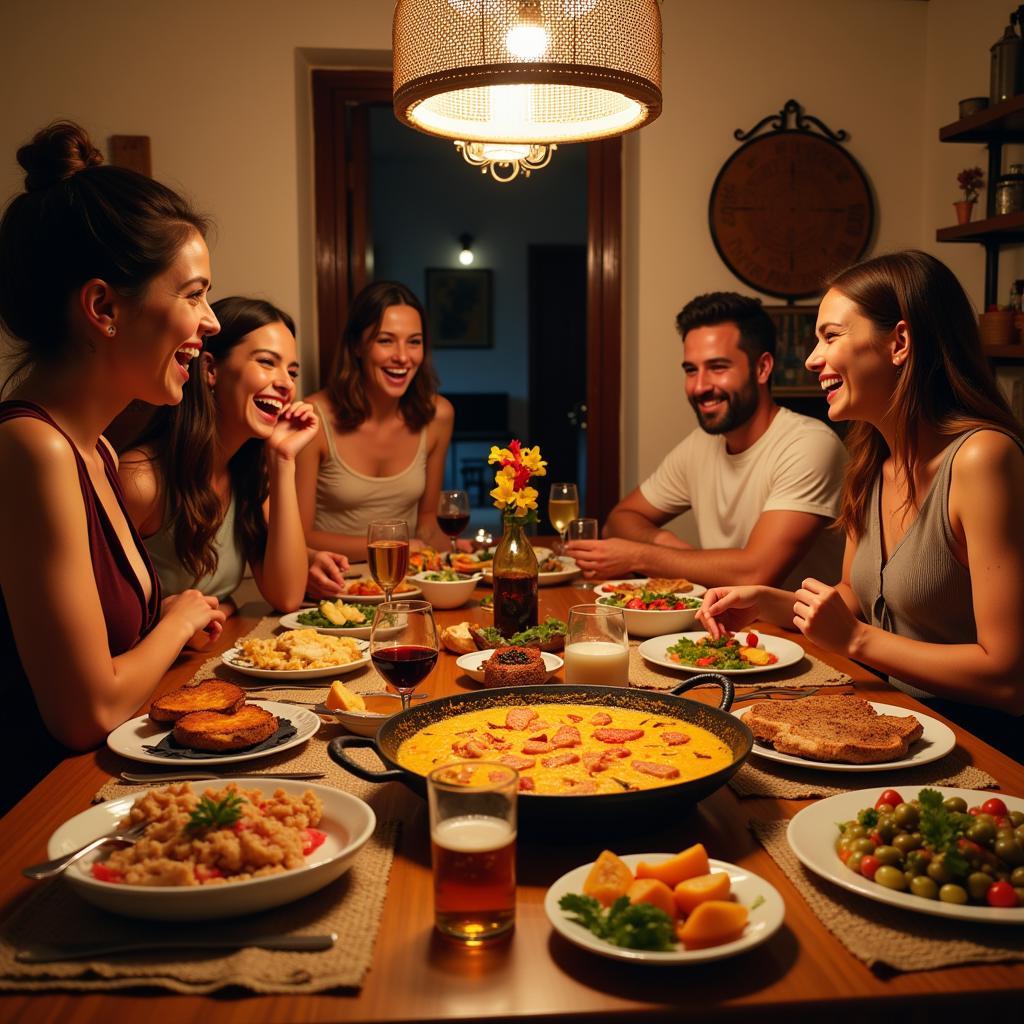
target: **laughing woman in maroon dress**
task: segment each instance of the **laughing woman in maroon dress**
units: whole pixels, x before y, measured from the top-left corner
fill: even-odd
[[[52,124],[19,150],[17,159],[26,172],[25,191],[10,202],[0,223],[0,324],[20,346],[14,390],[0,406],[0,469],[7,484],[0,512],[0,659],[6,732],[21,750],[4,743],[4,808],[70,750],[92,749],[143,704],[182,648],[197,631],[219,632],[223,614],[198,591],[188,591],[161,605],[159,585],[140,540],[125,514],[114,456],[101,431],[134,398],[158,405],[180,403],[189,363],[219,326],[206,300],[211,277],[204,219],[170,189],[129,170],[106,166],[80,126]]]

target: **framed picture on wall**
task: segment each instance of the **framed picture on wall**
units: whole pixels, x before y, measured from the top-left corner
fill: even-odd
[[[816,376],[805,369],[804,363],[816,344],[815,329],[818,309],[817,305],[763,306],[765,311],[773,321],[776,329],[776,341],[775,364],[772,379],[772,392],[781,396],[817,395],[821,392]]]
[[[430,343],[437,348],[489,348],[494,346],[492,323],[492,271],[484,269],[427,268],[426,273],[426,293]]]

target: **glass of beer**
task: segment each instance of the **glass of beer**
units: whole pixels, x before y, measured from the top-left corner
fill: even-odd
[[[587,604],[570,607],[564,657],[566,684],[625,685],[628,681],[629,656],[628,639],[623,609],[595,604]]]
[[[377,520],[370,523],[367,530],[367,550],[370,572],[374,579],[385,593],[385,601],[391,602],[393,592],[404,579],[408,571],[410,550],[408,524],[403,520]]]
[[[451,764],[432,771],[427,778],[436,928],[444,935],[469,947],[477,947],[512,930],[515,918],[515,852],[517,828],[518,771],[498,762],[481,762]]]
[[[568,526],[567,536],[570,543],[579,540],[599,540],[598,519],[586,517],[571,520]],[[593,590],[596,585],[585,580],[573,584],[578,589]]]

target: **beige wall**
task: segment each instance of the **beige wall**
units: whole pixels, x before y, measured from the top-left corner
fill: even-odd
[[[985,164],[983,147],[938,144],[937,126],[955,119],[957,99],[988,92],[988,53],[1013,5],[1007,0],[729,0],[664,0],[664,112],[657,122],[630,138],[626,147],[623,486],[631,489],[694,424],[684,400],[673,316],[688,296],[714,288],[744,288],[718,260],[707,230],[707,201],[716,172],[737,144],[731,135],[795,98],[832,127],[850,132],[849,147],[870,178],[879,201],[875,251],[916,245],[934,251],[953,266],[980,303],[983,265],[980,246],[935,246],[934,228],[951,223],[956,171],[971,163]],[[99,140],[114,134],[149,134],[156,176],[188,192],[219,224],[212,242],[216,293],[258,292],[299,313],[300,338],[308,365],[314,350],[313,256],[309,66],[386,66],[392,4],[379,0],[4,0],[0,24],[0,196],[21,188],[12,152],[39,126],[60,115],[81,120]]]

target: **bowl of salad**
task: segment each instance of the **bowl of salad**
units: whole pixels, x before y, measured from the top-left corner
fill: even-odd
[[[459,572],[452,569],[445,569],[423,571],[410,577],[416,586],[422,590],[424,598],[438,609],[451,609],[459,607],[468,602],[482,575],[480,572],[468,573]]]
[[[670,633],[688,631],[694,624],[696,612],[701,606],[703,599],[679,593],[663,592],[644,589],[638,592],[609,594],[598,598],[597,604],[607,606],[623,608],[627,632],[631,638],[652,638]]]

